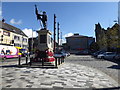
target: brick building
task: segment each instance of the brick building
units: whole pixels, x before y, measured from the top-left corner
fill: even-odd
[[[66,41],[67,47],[69,50],[80,50],[89,49],[90,44],[96,40],[92,37],[91,37],[80,35],[78,33],[76,34],[72,35],[74,36],[66,37]]]

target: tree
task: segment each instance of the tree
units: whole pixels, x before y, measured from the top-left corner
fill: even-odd
[[[99,46],[96,42],[92,42],[90,45],[90,50],[93,52],[95,52],[99,50]]]

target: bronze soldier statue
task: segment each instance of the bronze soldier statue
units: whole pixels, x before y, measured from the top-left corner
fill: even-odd
[[[47,29],[47,24],[46,26],[47,22],[47,16],[45,11],[43,11],[43,14],[39,14],[37,8],[36,4],[35,6],[35,11],[37,18],[37,20],[41,20],[43,24],[44,29]]]

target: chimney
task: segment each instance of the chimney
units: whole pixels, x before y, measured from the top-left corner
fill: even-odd
[[[74,35],[79,35],[79,33],[75,33]]]
[[[5,19],[3,17],[2,22],[5,23]]]

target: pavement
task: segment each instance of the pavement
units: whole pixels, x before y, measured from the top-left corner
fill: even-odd
[[[107,75],[101,72],[96,69],[94,69],[90,67],[85,66],[77,64],[69,63],[64,63],[60,65],[58,66],[60,67],[52,69],[38,68],[25,67],[21,68],[17,67],[3,67],[2,70],[2,88],[56,88],[60,89],[67,88],[100,88],[109,88],[118,87],[118,83],[110,77]]]

